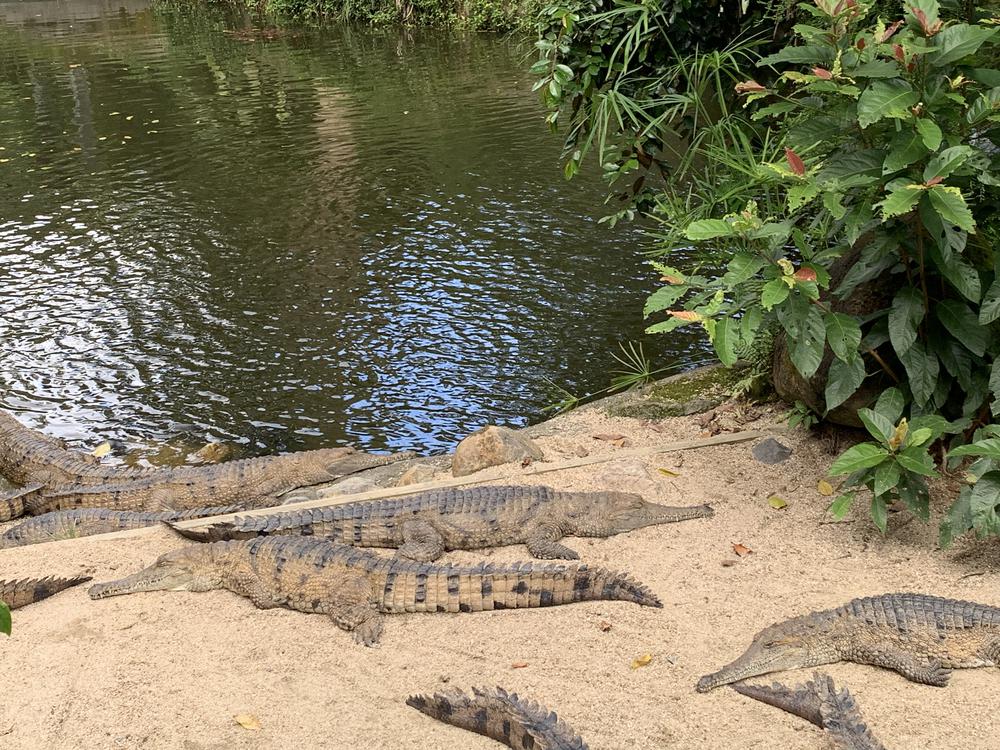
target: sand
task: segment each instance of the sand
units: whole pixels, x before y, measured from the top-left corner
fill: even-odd
[[[820,729],[723,688],[704,695],[694,692],[695,680],[739,655],[758,629],[782,618],[841,604],[854,597],[905,589],[999,605],[997,544],[966,542],[946,552],[936,550],[936,527],[892,513],[888,536],[878,535],[860,507],[841,523],[830,523],[816,485],[832,457],[825,442],[800,432],[774,433],[795,451],[786,463],[766,467],[753,459],[749,443],[611,462],[529,478],[530,482],[568,488],[613,487],[641,491],[652,499],[673,504],[712,503],[716,517],[657,527],[605,540],[568,539],[586,562],[631,572],[664,599],[663,610],[610,601],[495,613],[390,616],[379,649],[364,649],[325,618],[279,609],[260,612],[247,599],[222,591],[201,594],[161,592],[90,601],[83,586],[14,613],[14,637],[0,640],[0,745],[4,748],[492,748],[494,742],[430,720],[404,704],[405,696],[446,686],[499,685],[537,699],[564,717],[595,749],[642,748],[830,748]],[[946,690],[913,684],[894,673],[861,665],[839,664],[822,668],[855,694],[870,724],[890,748],[996,748],[1000,678],[996,669],[958,670]],[[91,538],[0,551],[1,577],[85,573],[103,581],[130,573],[183,542],[163,529],[128,539]],[[605,417],[599,410],[585,408],[533,430],[549,461],[565,460],[581,452],[614,454],[623,449],[591,435],[620,432],[636,448],[700,435],[703,428],[693,416],[654,423]],[[523,546],[482,553],[450,553],[453,562],[528,560]],[[781,429],[779,408],[732,429]],[[256,716],[262,729],[246,730],[233,720],[238,713]],[[810,670],[781,673],[783,682],[802,682]],[[789,503],[778,511],[766,502],[775,491]],[[651,653],[649,665],[632,669],[633,659]],[[754,550],[738,559],[733,542]]]

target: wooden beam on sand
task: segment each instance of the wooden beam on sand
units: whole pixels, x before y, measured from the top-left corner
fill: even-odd
[[[435,490],[483,483],[503,479],[515,479],[506,474],[511,467],[507,466],[486,470],[471,475],[409,485],[375,489],[354,494],[337,494],[334,485],[321,491],[316,499],[287,504],[177,522],[175,526],[187,529],[194,529],[214,523],[233,520],[237,516],[243,517],[269,515],[276,513],[408,495]],[[610,453],[557,462],[532,464],[524,468],[520,476],[526,477],[624,459],[743,442],[763,437],[770,433],[759,431],[743,431],[735,433],[677,441],[651,447],[620,450]],[[143,528],[86,537],[105,539],[132,537],[150,532],[158,527],[153,526]]]

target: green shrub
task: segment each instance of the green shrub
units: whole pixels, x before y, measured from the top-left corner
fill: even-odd
[[[1,632],[9,636],[11,633],[12,626],[10,610],[4,602],[0,602],[0,632]]]
[[[948,433],[968,433],[989,423],[1000,410],[1000,341],[995,334],[1000,312],[1000,258],[995,253],[1000,199],[1000,71],[986,66],[997,31],[994,24],[944,21],[937,0],[912,0],[897,20],[871,19],[870,4],[853,0],[820,0],[800,7],[813,19],[794,28],[799,41],[759,61],[768,86],[749,79],[737,85],[756,121],[782,146],[783,157],[747,167],[746,185],[783,196],[782,206],[769,199],[763,212],[752,201],[741,210],[694,220],[669,212],[667,237],[680,237],[714,258],[727,258],[723,274],[687,274],[666,264],[655,264],[666,284],[647,301],[646,315],[669,314],[648,330],[662,333],[690,323],[703,325],[723,363],[731,364],[764,324],[776,319],[787,335],[789,358],[803,378],[815,375],[829,347],[833,355],[824,391],[827,411],[845,402],[876,372],[898,384],[874,408],[860,415],[877,441],[853,448],[833,466],[834,473],[849,473],[845,492],[831,507],[838,517],[847,512],[857,486],[873,491],[872,518],[884,530],[886,504],[899,499],[920,516],[927,518],[927,477],[935,475],[928,447]],[[961,497],[942,528],[942,542],[971,529],[981,534],[999,532],[1000,476],[991,465]],[[857,316],[832,309],[868,281],[893,291],[890,303]],[[832,290],[831,270],[842,257],[849,267]],[[980,440],[985,462],[995,460]]]

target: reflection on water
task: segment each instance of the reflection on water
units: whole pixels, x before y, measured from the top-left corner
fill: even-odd
[[[133,443],[155,441],[186,423],[215,438],[240,440],[253,451],[306,448],[347,441],[374,449],[441,450],[485,422],[516,424],[537,416],[552,398],[547,379],[578,392],[606,385],[614,342],[642,334],[641,303],[652,282],[639,257],[641,235],[597,226],[603,192],[596,180],[564,183],[557,170],[558,143],[544,131],[524,66],[525,49],[505,40],[347,30],[291,31],[273,40],[233,31],[234,23],[212,10],[151,10],[141,1],[0,2],[0,405],[71,440],[115,437]],[[697,343],[681,338],[656,341],[667,361],[691,359]]]

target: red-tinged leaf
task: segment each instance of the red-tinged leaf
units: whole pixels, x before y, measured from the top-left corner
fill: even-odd
[[[858,40],[856,44],[856,48],[860,51],[864,50],[866,46],[866,41],[863,37]]]
[[[900,19],[889,26],[883,34],[879,42],[884,43],[894,35],[903,24],[904,20]]]
[[[931,187],[943,181],[943,177],[937,176],[925,182],[926,187]]]
[[[672,316],[684,320],[695,322],[699,321],[703,318],[700,314],[694,311],[666,311]]]
[[[905,63],[905,53],[902,46],[898,44],[894,44],[893,47],[894,55],[896,60],[901,63]]]
[[[749,81],[740,82],[735,85],[735,92],[738,94],[745,94],[757,92],[762,92],[768,90],[764,86],[753,80],[747,80]]]
[[[910,10],[919,21],[925,34],[928,34],[929,30],[928,19],[925,12],[921,9],[911,5]]]
[[[839,15],[842,11],[847,5],[846,0],[840,0],[834,8],[831,15],[835,16]]]
[[[804,267],[797,270],[793,276],[797,281],[810,282],[817,281],[817,274],[815,270],[807,267]]]
[[[806,168],[802,159],[791,149],[786,147],[785,150],[786,159],[792,172],[798,176],[804,176],[806,173]]]
[[[831,80],[833,76],[831,72],[823,68],[818,67],[814,67],[812,70],[813,75],[814,75],[821,79],[826,80]]]
[[[684,279],[682,277],[669,275],[661,276],[660,281],[673,285],[679,285],[684,283]]]

